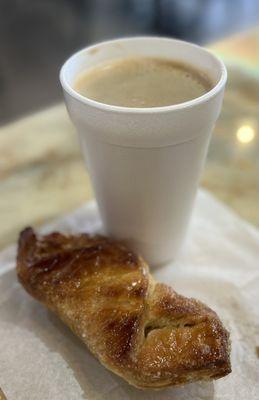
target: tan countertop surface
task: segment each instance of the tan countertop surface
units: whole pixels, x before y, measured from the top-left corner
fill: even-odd
[[[0,236],[0,249],[16,240],[19,231],[27,225],[39,225],[72,210],[93,197],[90,181],[81,157],[75,131],[68,117],[64,104],[59,104],[0,128],[0,215],[1,219]],[[258,41],[258,30],[254,30],[220,42],[210,48],[223,57],[228,67],[229,79],[222,112],[214,131],[201,184],[237,212],[241,216],[259,227],[259,132],[258,128],[259,96],[259,69],[256,54],[256,45]]]

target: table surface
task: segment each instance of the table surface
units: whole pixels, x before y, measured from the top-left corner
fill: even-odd
[[[29,225],[38,226],[74,209],[93,197],[90,181],[81,157],[75,131],[69,119],[63,104],[59,104],[0,128],[0,210],[1,222],[0,249],[15,241],[20,230]],[[259,30],[256,29],[222,41],[209,47],[222,57],[227,65],[229,76],[222,112],[214,131],[205,168],[201,180],[201,184],[233,209],[242,217],[259,227],[259,133],[258,129],[259,91],[259,68],[256,55],[256,46],[259,41]]]

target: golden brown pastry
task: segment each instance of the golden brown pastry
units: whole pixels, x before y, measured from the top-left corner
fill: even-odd
[[[160,388],[171,385],[177,385],[198,380],[217,379],[231,372],[229,353],[230,349],[228,332],[224,328],[216,313],[197,300],[185,298],[166,285],[154,281],[145,262],[121,244],[100,236],[92,237],[86,234],[75,236],[65,236],[59,233],[54,233],[38,238],[30,227],[20,234],[17,261],[17,271],[19,280],[29,293],[57,314],[87,346],[103,365],[133,385],[142,388]]]

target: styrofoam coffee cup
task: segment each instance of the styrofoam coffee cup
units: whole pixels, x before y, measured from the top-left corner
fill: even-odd
[[[69,114],[78,131],[82,148],[94,189],[105,232],[112,237],[125,241],[132,249],[138,252],[152,265],[164,262],[175,257],[183,243],[192,210],[200,176],[205,159],[211,133],[220,112],[227,75],[224,65],[218,58],[202,47],[178,40],[154,37],[135,37],[104,42],[86,48],[76,53],[66,61],[61,70],[60,77]],[[151,108],[129,108],[110,105],[97,102],[81,95],[74,88],[74,81],[81,72],[102,62],[130,56],[146,56],[168,58],[186,63],[206,73],[213,83],[212,89],[198,98],[176,105]]]

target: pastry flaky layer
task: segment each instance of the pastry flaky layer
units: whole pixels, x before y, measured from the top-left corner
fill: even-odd
[[[129,383],[140,388],[160,388],[172,385],[178,385],[199,380],[217,379],[231,373],[229,335],[214,311],[197,300],[189,299],[178,294],[169,286],[155,281],[150,274],[147,265],[142,258],[133,253],[120,243],[104,237],[85,234],[74,236],[68,236],[55,232],[39,238],[31,228],[27,228],[20,234],[17,259],[17,275],[26,291],[57,314],[86,345],[104,366],[123,378]]]

